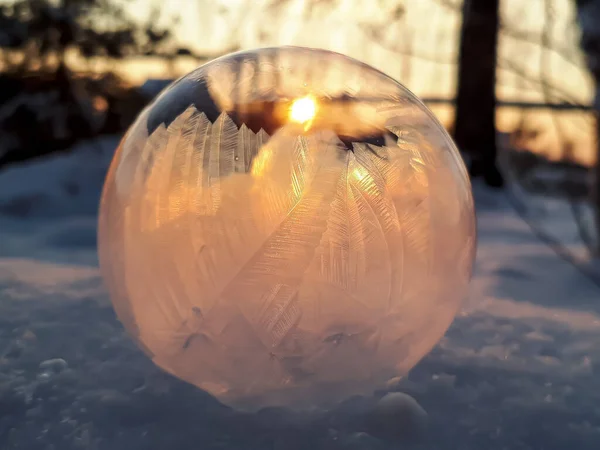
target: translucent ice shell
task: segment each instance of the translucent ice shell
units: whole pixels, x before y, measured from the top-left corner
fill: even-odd
[[[282,405],[297,407],[327,406],[350,395],[368,393],[410,370],[443,337],[467,292],[474,256],[476,233],[470,184],[456,147],[432,113],[407,89],[379,71],[353,59],[326,51],[294,47],[282,47],[235,53],[205,64],[169,86],[141,113],[118,147],[104,186],[99,222],[99,251],[101,267],[118,317],[141,348],[164,370],[215,395],[224,402],[242,408]]]

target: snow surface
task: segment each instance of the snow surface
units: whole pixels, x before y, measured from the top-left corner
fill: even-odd
[[[498,450],[527,449],[598,449],[600,445],[600,290],[535,237],[512,208],[504,194],[475,185],[478,214],[479,244],[471,297],[440,344],[393,389],[412,396],[428,414],[428,426],[415,442],[401,439],[412,426],[407,414],[388,426],[370,416],[370,399],[351,399],[334,411],[301,415],[269,409],[255,414],[235,413],[201,391],[160,372],[132,343],[115,317],[97,269],[96,242],[96,212],[103,176],[118,138],[111,137],[62,155],[10,168],[0,175],[0,449],[168,449],[377,449],[398,448]],[[556,221],[559,228],[568,221]]]

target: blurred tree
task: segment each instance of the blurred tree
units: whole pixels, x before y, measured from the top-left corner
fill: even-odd
[[[472,177],[482,176],[487,184],[494,187],[501,187],[504,182],[496,162],[497,150],[495,120],[496,116],[496,82],[497,48],[499,25],[499,0],[463,0],[463,19],[460,38],[457,92],[454,137],[459,148],[470,157],[470,173]]]
[[[176,53],[169,45],[171,39],[170,24],[161,27],[156,25],[160,11],[154,8],[146,21],[127,13],[126,0],[6,0],[0,4],[0,62],[2,69],[0,76],[0,166],[68,148],[81,139],[88,139],[101,132],[117,132],[121,130],[107,129],[108,124],[123,123],[122,112],[118,106],[119,100],[110,95],[111,91],[125,92],[118,86],[119,81],[105,74],[100,77],[111,82],[112,87],[101,92],[94,92],[89,83],[95,76],[76,76],[72,73],[86,67],[80,64],[95,57],[109,61],[134,56],[151,56],[170,57]],[[104,109],[102,121],[98,120],[98,105]],[[95,87],[105,87],[106,83],[96,82]],[[44,98],[41,108],[39,98]]]
[[[0,6],[0,45],[2,49],[4,70],[22,72],[45,70],[60,70],[66,66],[66,54],[71,51],[84,58],[96,57],[115,58],[137,55],[155,55],[160,53],[164,44],[169,41],[171,34],[168,27],[161,28],[155,25],[160,10],[154,9],[148,21],[142,21],[127,14],[125,8],[126,1],[106,0],[11,0]]]

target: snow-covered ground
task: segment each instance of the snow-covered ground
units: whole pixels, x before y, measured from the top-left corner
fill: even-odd
[[[116,320],[98,273],[95,244],[97,202],[104,172],[117,138],[111,138],[71,153],[0,172],[0,449],[203,449],[375,449],[398,448],[399,442],[378,432],[365,420],[358,400],[325,414],[298,417],[282,411],[263,411],[257,414],[242,414],[229,410],[201,391],[162,373],[136,348]],[[414,397],[429,414],[429,427],[414,446],[425,449],[471,450],[554,449],[600,449],[600,290],[536,238],[512,208],[504,194],[474,186],[478,210],[479,244],[471,297],[441,343],[396,388]],[[363,432],[371,430],[381,440]]]

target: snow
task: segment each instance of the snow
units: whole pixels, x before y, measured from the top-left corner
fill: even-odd
[[[66,154],[9,168],[0,174],[0,440],[2,449],[274,449],[397,449],[401,439],[396,432],[416,420],[405,407],[390,425],[373,419],[373,402],[368,399],[351,399],[332,412],[299,415],[273,409],[245,415],[231,410],[201,391],[160,372],[134,345],[116,320],[98,272],[96,250],[96,210],[103,177],[117,138],[110,137]],[[474,188],[478,212],[479,247],[470,298],[441,343],[405,378],[389,389],[409,395],[427,412],[428,425],[417,441],[402,444],[425,449],[597,449],[600,438],[600,290],[537,238],[515,212],[504,192],[491,191],[477,184]],[[533,199],[546,213],[541,222],[564,239],[573,234],[564,211],[549,200]]]

